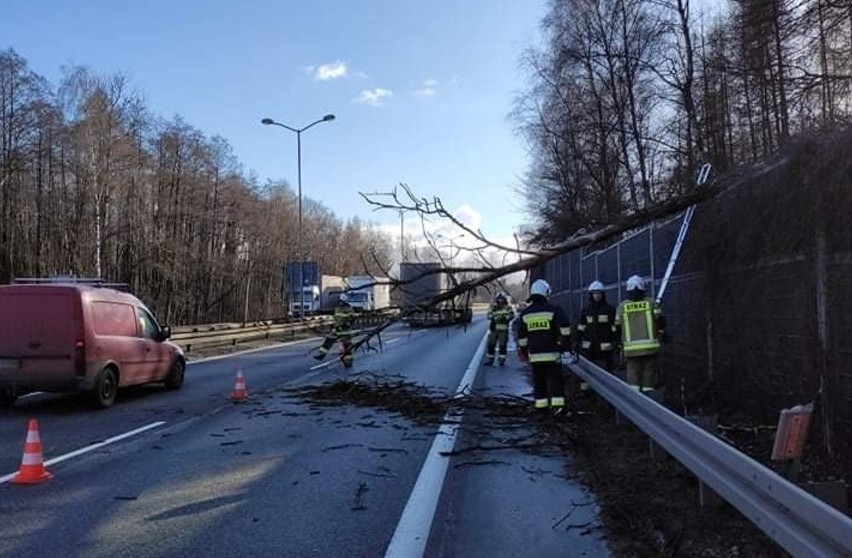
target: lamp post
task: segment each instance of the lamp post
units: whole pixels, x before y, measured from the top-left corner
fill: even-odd
[[[301,128],[295,128],[278,122],[270,118],[263,118],[260,122],[264,125],[273,125],[281,127],[297,134],[297,172],[298,194],[298,215],[297,238],[297,255],[299,262],[300,320],[304,319],[304,264],[302,252],[302,198],[301,167],[301,133],[305,131],[319,123],[332,121],[336,117],[332,114],[326,114],[325,116]]]
[[[404,214],[403,210],[399,210],[400,222],[400,263],[404,263],[405,261],[404,231]]]
[[[464,234],[460,234],[454,237],[449,237],[439,233],[435,235],[435,238],[439,238],[445,240],[449,242],[450,252],[450,266],[452,269],[454,259],[455,245],[454,241],[455,241],[464,237]]]

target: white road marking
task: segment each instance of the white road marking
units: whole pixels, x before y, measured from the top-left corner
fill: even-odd
[[[399,338],[395,338],[386,342],[385,344],[391,344],[400,341],[400,339]]]
[[[393,535],[385,554],[385,558],[421,558],[424,554],[451,457],[442,455],[440,453],[452,451],[455,445],[461,414],[457,413],[452,416],[448,413],[438,431]],[[487,333],[483,337],[459,385],[456,395],[458,398],[473,385],[486,349]]]
[[[53,465],[61,462],[95,450],[116,442],[123,440],[141,433],[166,424],[166,421],[158,421],[125,433],[113,437],[108,439],[79,449],[62,455],[44,462],[45,467]],[[17,475],[17,472],[0,477],[0,484],[7,482]]]

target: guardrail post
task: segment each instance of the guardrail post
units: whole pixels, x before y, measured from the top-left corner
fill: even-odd
[[[661,462],[665,460],[668,455],[662,447],[655,443],[653,439],[649,435],[648,439],[649,443],[649,454],[651,459],[656,462]],[[653,389],[655,390],[645,391],[644,395],[661,405],[663,405],[664,399],[664,389]]]
[[[726,502],[719,495],[698,478],[698,497],[699,507],[704,508],[713,508],[721,506]],[[687,415],[683,418],[714,436],[718,435],[718,419],[717,415]]]

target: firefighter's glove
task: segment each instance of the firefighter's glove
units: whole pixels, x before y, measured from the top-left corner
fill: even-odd
[[[570,351],[561,355],[561,361],[563,365],[570,365],[578,363],[579,358],[576,352]]]
[[[518,352],[517,352],[519,359],[523,362],[529,362],[529,358],[527,349],[523,348],[519,348]]]

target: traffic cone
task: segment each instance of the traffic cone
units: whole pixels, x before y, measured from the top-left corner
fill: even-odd
[[[22,461],[18,473],[11,481],[11,483],[18,484],[37,484],[47,480],[53,476],[53,475],[46,471],[44,466],[37,419],[30,419],[29,421],[27,434]]]
[[[238,369],[234,386],[232,393],[230,397],[232,401],[237,402],[245,401],[248,397],[248,395],[245,384],[245,379],[241,369]]]

